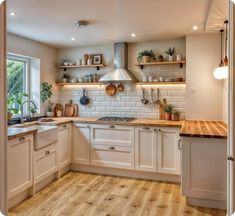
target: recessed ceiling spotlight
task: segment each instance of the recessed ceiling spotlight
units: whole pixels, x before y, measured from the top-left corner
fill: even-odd
[[[9,15],[14,16],[16,16],[16,12],[15,11],[11,11],[10,10]]]
[[[196,25],[194,25],[192,29],[196,31],[197,29],[198,31],[198,26]]]
[[[71,41],[75,41],[75,38],[73,37],[72,36]]]
[[[76,26],[80,28],[84,28],[88,26],[89,24],[89,22],[84,20],[78,20],[75,24]]]
[[[132,37],[136,37],[136,34],[134,33],[131,34]]]

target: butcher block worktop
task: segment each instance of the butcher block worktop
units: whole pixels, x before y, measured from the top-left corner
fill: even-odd
[[[185,137],[194,137],[211,138],[215,138],[226,139],[227,137],[227,126],[224,122],[218,121],[201,121],[185,120],[183,123],[180,133],[180,136]]]
[[[17,138],[23,136],[30,135],[28,134],[33,134],[37,132],[37,129],[29,128],[17,128],[9,127],[8,130],[8,140]]]
[[[8,139],[14,138],[36,132],[36,131],[26,127],[35,124],[39,124],[57,126],[68,123],[75,123],[98,124],[116,125],[131,126],[140,126],[155,127],[159,126],[164,127],[177,127],[181,128],[180,136],[185,137],[197,137],[214,138],[218,138],[227,139],[227,125],[220,121],[194,121],[190,120],[180,121],[171,121],[152,119],[136,119],[132,121],[128,122],[122,121],[98,121],[98,118],[80,117],[64,117],[60,118],[51,118],[54,120],[51,122],[45,122],[39,121],[16,125],[9,127],[8,132]]]

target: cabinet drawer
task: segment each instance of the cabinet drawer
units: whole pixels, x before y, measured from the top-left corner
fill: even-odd
[[[64,130],[69,129],[71,128],[71,124],[63,124],[59,126],[58,129],[60,131]]]
[[[93,144],[100,145],[129,146],[133,146],[134,144],[134,128],[132,127],[119,126],[111,125],[92,125],[91,128],[91,143]]]
[[[91,148],[91,165],[101,166],[106,167],[120,168],[127,169],[134,169],[134,148],[132,147],[115,146],[97,145],[92,145]]]
[[[46,148],[45,150],[41,151],[37,154],[36,153],[35,162],[35,179],[36,183],[44,178],[57,171],[58,169],[58,158],[57,153],[58,155],[57,149],[56,147],[52,147],[50,148]]]

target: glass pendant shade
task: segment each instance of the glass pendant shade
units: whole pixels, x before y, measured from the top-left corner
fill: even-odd
[[[221,79],[227,79],[228,77],[228,66],[220,66],[215,69],[213,74],[215,78],[220,80]]]

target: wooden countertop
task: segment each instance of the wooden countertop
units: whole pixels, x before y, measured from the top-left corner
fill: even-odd
[[[29,128],[17,128],[9,127],[8,130],[8,140],[17,138],[23,136],[30,135],[28,134],[33,134],[37,132],[37,129]]]
[[[97,121],[98,118],[80,117],[70,117],[72,118],[64,117],[60,118],[51,118],[54,120],[51,122],[39,122],[41,121],[26,123],[22,125],[14,125],[8,128],[8,139],[10,139],[21,136],[31,133],[35,133],[35,130],[30,129],[25,127],[35,124],[58,126],[62,124],[75,122],[73,123],[101,124],[131,126],[144,126],[155,127],[159,126],[164,127],[177,127],[181,128],[180,136],[185,137],[199,137],[212,138],[216,138],[227,139],[227,126],[224,122],[218,121],[195,121],[191,120],[179,121],[171,121],[151,119],[137,119],[133,121],[129,122],[115,121]],[[20,127],[22,128],[15,128]]]
[[[218,121],[205,121],[189,120],[185,120],[183,124],[180,132],[180,136],[185,137],[196,137],[209,138],[213,138],[226,139],[227,137],[227,126],[224,122]]]

